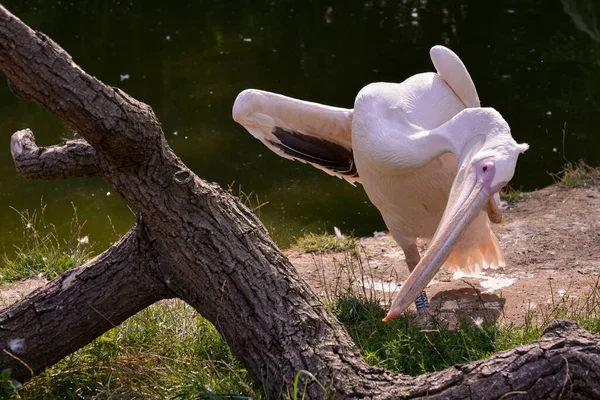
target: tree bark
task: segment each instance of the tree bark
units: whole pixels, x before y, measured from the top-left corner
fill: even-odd
[[[15,379],[24,381],[78,349],[84,346],[100,335],[156,301],[169,296],[168,290],[157,274],[159,262],[144,231],[144,224],[140,222],[116,244],[81,267],[72,269],[4,311],[0,315],[0,337],[4,346],[0,358],[0,364],[4,368],[10,368]]]
[[[11,89],[18,97],[37,101],[67,122],[84,140],[38,149],[30,131],[19,131],[13,137],[11,148],[17,171],[30,179],[54,179],[76,176],[101,175],[138,212],[138,223],[121,241],[85,265],[67,273],[0,313],[0,343],[5,351],[0,356],[0,369],[11,368],[16,379],[26,380],[158,299],[175,296],[183,299],[214,324],[268,398],[280,398],[292,385],[298,371],[308,370],[338,398],[501,398],[512,392],[513,397],[540,398],[590,398],[600,396],[600,348],[598,338],[564,321],[551,326],[541,341],[484,360],[417,377],[395,374],[367,365],[342,325],[331,315],[273,243],[260,221],[233,197],[194,175],[173,153],[166,143],[159,123],[150,107],[114,88],[108,87],[79,68],[62,48],[41,33],[32,30],[0,6],[0,66],[9,80]],[[320,398],[325,395],[317,384],[309,382],[307,398]]]
[[[71,140],[55,146],[40,148],[36,145],[33,133],[28,128],[14,133],[11,140],[11,152],[18,173],[25,178],[40,179],[61,179],[70,177],[93,176],[102,176],[107,170],[106,162],[95,149],[83,140]]]

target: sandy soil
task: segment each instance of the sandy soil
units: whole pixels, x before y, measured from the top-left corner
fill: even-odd
[[[594,289],[600,274],[600,187],[564,190],[556,185],[541,190],[525,194],[523,201],[511,206],[504,211],[503,222],[493,227],[506,257],[506,268],[486,271],[476,277],[456,277],[450,272],[441,270],[428,287],[427,291],[432,307],[439,309],[447,318],[462,311],[475,319],[486,318],[522,324],[528,309],[545,309],[547,305],[558,304],[563,296],[568,295],[570,300],[581,300]],[[388,234],[382,236],[361,239],[361,260],[346,254],[303,254],[296,250],[287,251],[287,255],[314,290],[327,296],[349,287],[349,282],[357,289],[362,290],[361,285],[373,290],[380,299],[387,300],[408,275],[403,252]]]
[[[44,279],[31,279],[27,280],[0,285],[0,309],[4,308],[12,304],[21,299],[31,292],[45,285],[48,281]]]
[[[600,276],[600,187],[565,190],[555,185],[541,190],[525,194],[523,201],[509,207],[504,213],[503,223],[493,226],[506,256],[506,269],[488,270],[476,277],[455,277],[448,271],[440,271],[427,289],[431,304],[449,317],[463,311],[475,319],[483,317],[497,319],[507,322],[522,323],[528,310],[544,308],[549,304],[557,304],[564,295],[568,295],[570,300],[580,299],[594,288]],[[342,253],[320,254],[305,254],[293,249],[286,251],[291,261],[315,291],[327,296],[352,286],[353,290],[364,290],[385,301],[389,300],[397,288],[408,276],[403,253],[390,236],[386,234],[377,237],[360,239],[360,258]],[[44,284],[43,280],[30,280],[0,287],[0,308],[5,307]]]

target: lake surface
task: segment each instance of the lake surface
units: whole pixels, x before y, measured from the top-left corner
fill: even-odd
[[[399,82],[416,73],[434,70],[427,54],[431,45],[445,44],[461,56],[476,83],[482,105],[497,108],[509,123],[516,141],[530,143],[531,149],[520,157],[512,185],[529,190],[553,183],[548,173],[558,172],[566,160],[600,164],[600,6],[591,1],[461,1],[350,1],[257,1],[253,0],[201,1],[44,1],[10,0],[2,4],[35,29],[43,32],[66,49],[81,67],[107,84],[119,87],[154,108],[172,148],[193,171],[206,180],[259,196],[260,202],[269,202],[260,209],[260,217],[281,247],[308,231],[332,231],[334,226],[357,235],[369,235],[386,227],[362,190],[304,164],[284,160],[270,152],[231,119],[231,107],[237,94],[245,88],[259,88],[322,103],[351,108],[358,90],[373,81]],[[135,219],[124,201],[102,179],[71,179],[63,181],[28,181],[16,175],[9,150],[10,135],[17,130],[31,127],[39,145],[52,145],[73,134],[68,127],[37,104],[16,99],[2,79],[0,86],[0,150],[0,247],[9,254],[20,240],[21,224],[15,210],[39,209],[41,198],[47,206],[45,221],[56,225],[60,233],[67,234],[74,204],[82,221],[87,221],[83,230],[98,253],[131,227]]]

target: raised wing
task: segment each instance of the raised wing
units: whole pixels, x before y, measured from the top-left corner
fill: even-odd
[[[456,54],[446,47],[438,45],[431,48],[430,55],[432,61],[438,73],[450,87],[467,108],[475,108],[480,107],[480,101],[474,84],[464,64]]]
[[[440,75],[461,101],[467,108],[475,108],[480,107],[480,101],[473,81],[465,66],[458,56],[449,49],[443,46],[438,45],[431,48],[430,52],[430,56],[439,76]],[[501,218],[502,214],[500,206],[500,200],[499,193],[495,193],[488,203],[489,210],[488,214],[496,217],[492,219],[492,222],[497,223],[501,222]]]
[[[256,138],[260,140],[271,150],[283,157],[309,163],[331,175],[343,178],[352,183],[359,181],[353,156],[351,130],[353,110],[333,107],[295,99],[274,93],[252,89],[248,89],[239,94],[233,106],[233,119],[242,125]]]

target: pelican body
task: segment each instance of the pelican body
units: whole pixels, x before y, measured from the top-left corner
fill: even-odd
[[[498,112],[490,108],[481,108],[473,81],[458,56],[444,46],[434,46],[429,53],[438,73],[421,73],[410,77],[401,83],[373,83],[363,88],[357,95],[353,109],[337,108],[299,100],[259,90],[248,89],[238,95],[233,108],[233,118],[273,151],[284,157],[309,163],[332,175],[362,184],[370,200],[379,210],[392,236],[403,250],[411,274],[394,299],[384,322],[402,313],[418,295],[417,308],[427,305],[423,290],[441,266],[475,273],[484,268],[496,268],[504,265],[504,257],[489,222],[501,222],[498,192],[513,176],[518,154],[526,150],[529,145],[516,143],[511,136],[509,126]],[[427,251],[421,259],[417,246],[417,238],[431,240]]]

